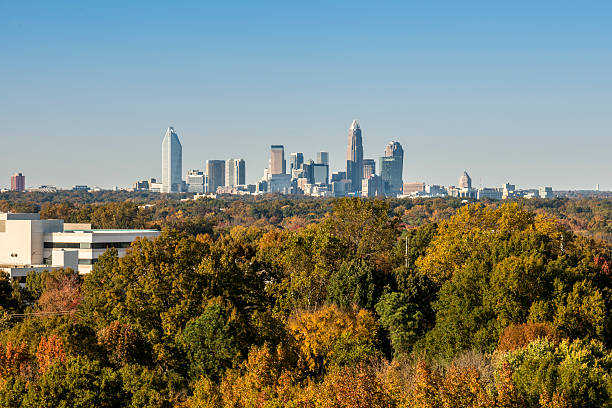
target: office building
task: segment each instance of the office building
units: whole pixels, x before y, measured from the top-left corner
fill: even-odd
[[[302,166],[303,174],[302,172],[302,177],[307,179],[308,183],[314,184],[314,169],[315,163],[311,160],[306,161]]]
[[[16,173],[12,175],[10,179],[11,183],[11,191],[24,192],[25,190],[25,176],[21,173]]]
[[[394,196],[402,194],[403,188],[403,149],[400,143],[395,141],[390,141],[385,148],[385,156],[380,159],[380,174],[383,180],[385,191],[386,194]]]
[[[246,184],[246,178],[245,163],[244,159],[229,159],[226,161],[225,174],[225,186],[231,187]]]
[[[271,152],[269,164],[269,174],[286,174],[286,163],[284,155],[284,145],[271,145]]]
[[[200,193],[200,194],[204,193],[204,187],[206,183],[206,176],[203,171],[197,170],[190,170],[187,174],[186,179],[187,191],[193,193]]]
[[[91,224],[69,224],[57,219],[41,220],[38,214],[28,214],[0,213],[0,268],[8,273],[13,278],[23,282],[28,272],[70,267],[80,273],[89,273],[97,260],[108,248],[116,248],[120,257],[125,255],[126,250],[135,239],[140,237],[153,239],[158,236],[160,232],[155,230],[99,230],[91,229]]]
[[[314,184],[320,184],[327,185],[329,182],[329,167],[327,164],[317,163],[313,163],[312,166],[312,180]]]
[[[425,183],[423,182],[407,182],[403,183],[403,194],[405,195],[409,195],[417,193],[423,193],[425,190]]]
[[[154,192],[161,192],[162,188],[162,183],[157,181],[155,178],[151,178],[148,182],[149,182],[149,191]]]
[[[294,180],[304,177],[304,170],[303,165],[302,163],[302,167],[297,169],[292,169],[291,172],[291,179]]]
[[[351,181],[346,179],[347,178],[341,178],[343,179],[333,180],[331,183],[333,195],[336,197],[343,197],[350,193],[351,187]]]
[[[372,175],[376,174],[376,169],[375,160],[373,159],[364,159],[363,162],[363,179],[369,178],[371,174]]]
[[[508,183],[505,183],[502,187],[502,199],[504,199],[513,198],[517,196],[516,186],[512,184]]]
[[[301,169],[304,162],[304,157],[302,152],[294,152],[290,154],[290,171],[297,170]]]
[[[22,173],[16,173],[12,175],[10,179],[11,183],[11,191],[24,192],[25,190],[25,175],[24,177]]]
[[[182,188],[182,147],[177,134],[172,126],[167,129],[167,130],[162,143],[162,184],[161,193],[168,193],[181,192]]]
[[[439,197],[448,195],[448,193],[446,189],[442,186],[438,185],[426,185],[425,188],[425,192],[429,195],[433,197]]]
[[[225,180],[225,160],[206,160],[206,172],[208,183],[206,184],[205,193],[215,193],[218,187],[224,186]]]
[[[351,182],[351,190],[355,192],[360,191],[362,186],[361,181],[363,177],[363,156],[362,133],[360,128],[356,120],[353,121],[349,129],[348,137],[347,156],[347,177]]]
[[[476,198],[479,200],[484,199],[497,200],[501,200],[503,197],[503,192],[501,189],[491,188],[480,188],[477,190],[477,194]]]
[[[384,183],[382,177],[374,174],[372,174],[366,179],[362,179],[362,184],[361,197],[371,197],[384,196]]]
[[[338,171],[340,172],[336,172],[332,173],[331,178],[331,182],[339,181],[348,179],[347,178],[346,176],[346,172]]]
[[[267,192],[271,193],[290,194],[292,190],[291,176],[288,174],[270,174],[267,180]]]
[[[134,191],[149,191],[149,182],[146,180],[141,180],[137,181],[133,184],[132,189]]]
[[[553,192],[552,187],[540,187],[538,191],[538,196],[541,198],[552,198],[553,196]]]
[[[472,180],[468,173],[465,170],[463,174],[459,179],[458,189],[471,189],[472,187]]]
[[[321,151],[319,152],[317,152],[316,163],[317,164],[322,164],[330,166],[329,165],[329,152]]]

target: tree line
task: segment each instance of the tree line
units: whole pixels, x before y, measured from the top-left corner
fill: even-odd
[[[268,223],[227,224],[222,228],[192,230],[179,223],[161,226],[162,234],[155,241],[137,240],[123,259],[111,248],[100,258],[90,274],[82,277],[69,270],[28,275],[24,288],[5,279],[0,282],[0,405],[8,407],[563,407],[610,406],[612,392],[611,245],[576,233],[557,219],[514,202],[486,206],[476,203],[456,207],[453,213],[414,227],[404,221],[405,211],[389,201],[349,198],[329,201],[329,211],[299,226]],[[176,218],[192,218],[187,205]],[[26,313],[26,318],[14,318],[15,313]]]

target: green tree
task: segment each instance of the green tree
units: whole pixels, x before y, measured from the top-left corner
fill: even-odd
[[[391,283],[387,276],[361,259],[346,261],[337,271],[332,272],[327,290],[327,295],[328,301],[336,303],[338,306],[346,308],[353,305],[372,310],[382,294],[385,288],[389,288]]]
[[[376,311],[380,318],[380,325],[389,332],[390,339],[396,358],[402,354],[410,352],[414,343],[423,332],[422,322],[423,316],[419,309],[419,305],[408,302],[408,298],[405,294],[398,292],[394,292],[383,295],[376,307]]]
[[[42,376],[35,382],[29,384],[27,393],[22,402],[22,408],[56,408],[60,407],[91,408],[120,407],[124,404],[125,396],[122,390],[121,376],[109,368],[102,367],[99,362],[80,357],[76,357],[69,360],[65,364],[57,363],[48,368]]]
[[[181,341],[186,350],[190,365],[190,373],[193,378],[198,378],[203,375],[215,379],[219,379],[225,369],[232,367],[238,360],[240,353],[239,333],[242,329],[236,320],[235,313],[220,305],[213,303],[205,308],[201,315],[187,324],[181,336]]]

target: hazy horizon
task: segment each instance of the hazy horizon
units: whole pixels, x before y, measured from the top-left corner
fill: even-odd
[[[404,181],[423,181],[429,184],[455,185],[465,169],[476,186],[497,187],[508,181],[520,188],[551,186],[557,190],[595,189],[612,190],[612,40],[612,2],[516,2],[509,4],[441,2],[413,5],[396,2],[311,2],[300,5],[280,2],[203,4],[197,1],[155,5],[148,2],[86,4],[59,2],[0,2],[3,23],[0,27],[0,112],[4,156],[0,163],[0,187],[8,187],[10,174],[23,172],[28,188],[45,184],[68,187],[79,183],[106,188],[131,186],[135,180],[161,176],[161,144],[166,128],[173,125],[183,146],[183,177],[190,168],[203,170],[206,159],[245,158],[248,183],[261,179],[271,144],[284,144],[287,161],[291,152],[302,151],[306,160],[322,150],[330,153],[330,172],[344,169],[348,128],[354,118],[361,124],[365,157],[378,160],[390,140],[400,141],[404,149]]]

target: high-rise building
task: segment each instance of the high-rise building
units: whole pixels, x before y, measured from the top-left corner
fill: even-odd
[[[347,156],[347,177],[351,182],[352,191],[361,191],[362,184],[361,181],[363,177],[363,156],[362,135],[361,130],[356,120],[353,121],[349,129],[348,137]]]
[[[384,196],[384,184],[381,176],[373,174],[366,179],[365,177],[362,181],[362,188],[361,195],[364,197],[369,197]]]
[[[302,177],[306,179],[308,183],[314,183],[314,169],[315,163],[311,160],[306,161],[302,166],[303,171],[302,173]]]
[[[312,173],[313,183],[318,184],[322,184],[327,185],[329,181],[329,165],[320,163],[316,163],[312,165]]]
[[[186,178],[187,190],[188,192],[199,193],[204,193],[204,188],[206,176],[202,171],[198,170],[190,170],[187,174]]]
[[[459,179],[459,182],[458,187],[461,189],[468,188],[466,189],[471,189],[472,187],[472,182],[471,178],[465,170],[463,174]]]
[[[385,157],[399,157],[403,159],[403,153],[404,155],[403,149],[400,143],[395,141],[391,141],[386,145],[385,150]]]
[[[269,174],[286,174],[286,163],[284,155],[284,145],[271,145],[271,151],[269,167]]]
[[[231,186],[244,185],[246,184],[246,180],[245,163],[244,159],[229,159],[226,161],[225,172],[225,186]]]
[[[329,152],[321,151],[319,152],[317,152],[317,157],[316,164],[322,164],[330,166],[329,165]]]
[[[335,172],[331,174],[331,182],[342,181],[340,180],[345,180],[347,179],[346,174],[346,172],[340,171],[339,172]]]
[[[24,192],[25,190],[25,176],[21,173],[15,173],[15,174],[11,176],[11,191]]]
[[[206,192],[211,193],[216,193],[217,187],[224,186],[225,180],[225,160],[206,160],[206,173],[208,181]]]
[[[363,162],[363,179],[367,179],[371,175],[376,174],[375,164],[375,160],[373,159],[364,159]]]
[[[294,152],[290,154],[290,171],[297,170],[301,168],[304,162],[304,158],[303,153],[299,152]]]
[[[167,130],[162,143],[162,187],[161,192],[164,193],[181,192],[182,188],[182,147],[177,135],[173,127],[169,127]]]
[[[395,141],[390,141],[385,148],[385,156],[380,159],[380,174],[383,180],[385,192],[390,195],[395,195],[402,194],[403,188],[403,149],[400,143]]]

